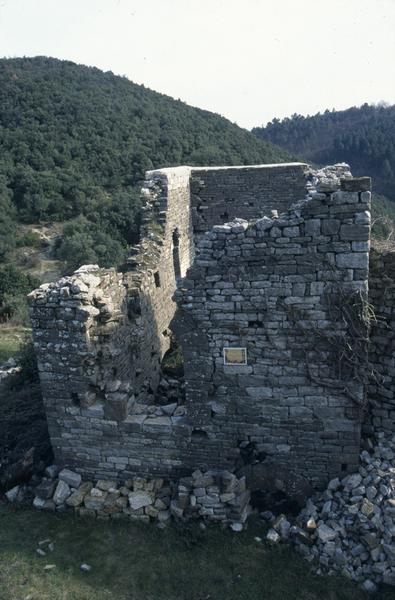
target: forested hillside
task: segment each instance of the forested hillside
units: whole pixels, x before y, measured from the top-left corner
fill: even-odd
[[[348,159],[355,174],[366,173],[373,175],[378,190],[395,193],[394,174],[394,108],[365,107],[307,118],[297,116],[280,122],[275,120],[264,129],[254,129],[255,136],[218,115],[192,107],[108,72],[46,57],[0,59],[0,280],[0,319],[24,307],[23,296],[40,279],[50,280],[85,263],[97,262],[104,267],[119,264],[138,237],[140,206],[139,189],[145,170],[180,164],[200,165],[251,164],[287,161],[298,155],[323,164]],[[391,210],[391,203],[379,200],[381,224]],[[273,145],[272,140],[288,149]]]
[[[216,114],[190,107],[184,103],[134,84],[125,78],[69,62],[43,57],[0,60],[0,261],[9,261],[13,248],[29,243],[29,235],[17,233],[17,223],[67,222],[56,248],[57,257],[72,267],[83,262],[97,262],[106,267],[122,260],[128,244],[136,241],[139,211],[138,185],[147,169],[180,164],[248,164],[285,161],[289,153],[261,140]],[[35,243],[34,235],[30,234],[30,242]]]
[[[306,117],[297,114],[283,120],[275,119],[264,127],[256,127],[252,131],[260,139],[273,142],[311,161],[321,164],[329,164],[341,161],[349,162],[354,175],[372,175],[375,191],[385,195],[395,202],[395,106],[374,106],[365,104],[359,108],[354,107],[341,111],[327,111]]]

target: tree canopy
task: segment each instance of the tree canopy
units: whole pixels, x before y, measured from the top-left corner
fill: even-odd
[[[252,131],[258,138],[275,143],[316,163],[327,164],[344,161],[350,164],[354,175],[372,175],[375,190],[395,201],[395,106],[365,104],[360,107],[354,107],[340,111],[329,111],[306,117],[297,114],[283,120],[275,119],[264,127],[256,127]]]
[[[70,221],[58,246],[59,256],[73,268],[79,261],[94,260],[106,267],[120,260],[127,246],[137,240],[139,220],[139,204],[138,187],[143,179],[145,170],[182,164],[251,164],[283,161],[290,159],[287,152],[261,140],[218,115],[195,108],[108,72],[46,57],[0,59],[0,262],[15,243],[15,224],[55,221]]]

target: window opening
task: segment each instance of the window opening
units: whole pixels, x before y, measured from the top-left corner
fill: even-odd
[[[173,250],[172,249],[173,255],[173,265],[175,277],[176,281],[181,278],[181,269],[180,262],[179,245],[180,235],[177,227],[173,232],[172,236]]]

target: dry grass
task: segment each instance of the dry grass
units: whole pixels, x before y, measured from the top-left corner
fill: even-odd
[[[371,243],[372,248],[378,252],[385,253],[391,252],[395,252],[395,240],[390,240],[392,239],[387,240],[375,238],[372,238]]]
[[[0,365],[6,361],[10,357],[16,354],[24,338],[25,332],[29,330],[22,326],[16,326],[8,324],[0,324]]]

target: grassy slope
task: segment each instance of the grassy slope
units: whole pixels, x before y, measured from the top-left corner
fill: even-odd
[[[62,263],[54,258],[54,246],[58,237],[62,234],[62,230],[64,223],[53,222],[45,224],[37,223],[28,225],[22,224],[18,224],[17,229],[17,236],[21,237],[25,235],[34,233],[38,237],[38,241],[33,245],[28,244],[19,246],[9,253],[7,262],[11,263],[22,269],[26,273],[38,278],[44,283],[51,282],[62,276]]]
[[[313,574],[313,567],[285,546],[271,548],[254,540],[254,536],[264,534],[263,525],[255,521],[246,532],[238,534],[213,528],[203,532],[196,528],[177,530],[174,526],[162,531],[154,527],[125,522],[91,522],[65,515],[44,514],[28,510],[16,510],[0,503],[0,600],[16,600],[25,598],[30,594],[34,600],[266,600],[365,600],[368,596],[353,584],[341,577],[319,577]],[[55,550],[44,557],[37,556],[38,541],[48,538],[55,544]],[[93,567],[89,573],[80,573],[79,566],[85,562]],[[50,572],[43,571],[46,564],[55,564],[56,568]],[[390,600],[392,592],[388,591],[379,596],[384,600]]]
[[[4,362],[10,357],[17,353],[18,350],[23,339],[26,328],[22,326],[17,326],[6,324],[0,324],[0,365]]]

